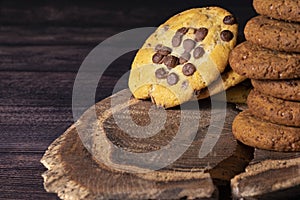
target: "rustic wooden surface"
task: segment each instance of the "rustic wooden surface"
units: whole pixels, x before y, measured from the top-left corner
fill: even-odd
[[[235,199],[264,199],[262,200],[274,199],[278,200],[285,199],[299,199],[300,195],[300,153],[290,152],[283,153],[279,152],[270,151],[255,149],[254,158],[249,164],[246,168],[244,172],[234,177],[231,181],[232,192]]]
[[[133,130],[133,125],[129,125],[126,129],[120,129],[114,120],[116,116],[125,119],[127,110],[131,117],[137,124],[150,124],[148,113],[152,105],[150,101],[140,101],[133,98],[111,107],[111,97],[96,103],[97,120],[92,118],[94,111],[91,107],[82,117],[51,145],[41,161],[49,170],[43,174],[46,191],[58,193],[62,199],[95,199],[99,198],[118,199],[179,199],[183,198],[218,199],[224,199],[225,194],[223,190],[227,186],[229,192],[229,181],[236,174],[241,173],[253,157],[253,149],[238,143],[234,138],[231,132],[231,124],[238,111],[233,104],[227,105],[226,119],[219,139],[212,151],[202,158],[198,157],[200,148],[207,134],[208,128],[211,120],[219,120],[219,113],[211,114],[211,108],[208,101],[201,101],[198,112],[188,109],[170,109],[166,111],[166,122],[163,130],[148,138],[139,138],[131,137],[127,132]],[[149,161],[142,158],[138,163],[135,158],[127,157],[131,160],[125,164],[122,160],[125,156],[120,157],[120,153],[113,149],[115,145],[129,152],[147,153],[160,150],[166,145],[169,153],[163,157],[162,163],[170,155],[171,149],[170,141],[178,134],[179,127],[183,126],[180,121],[184,110],[189,112],[184,116],[190,120],[200,114],[199,128],[194,138],[190,144],[186,144],[189,135],[186,130],[181,134],[183,138],[178,137],[174,148],[179,149],[181,145],[189,147],[177,160],[160,169],[153,171],[148,171]],[[117,93],[114,97],[120,100],[131,94],[127,88]],[[151,112],[155,117],[161,119],[162,113],[157,109]],[[82,146],[82,141],[89,145],[94,157]],[[155,162],[162,154],[153,157],[151,163]],[[148,165],[143,166],[144,161]]]
[[[95,46],[108,37],[123,31],[133,28],[149,26],[156,26],[174,14],[188,8],[212,5],[218,5],[226,8],[235,14],[239,19],[241,40],[243,39],[242,30],[246,21],[255,15],[251,5],[251,0],[237,1],[226,0],[222,1],[216,0],[169,0],[161,1],[155,0],[142,2],[138,0],[130,1],[118,1],[114,0],[106,1],[54,1],[48,2],[36,0],[23,1],[19,0],[0,0],[0,7],[0,132],[0,199],[58,199],[56,194],[46,192],[43,186],[43,181],[41,174],[46,170],[40,162],[41,158],[48,146],[66,130],[73,122],[71,107],[72,89],[77,70],[85,57]],[[125,55],[115,61],[105,73],[99,84],[96,95],[96,102],[111,95],[114,85],[120,76],[128,70],[134,54],[134,52]]]

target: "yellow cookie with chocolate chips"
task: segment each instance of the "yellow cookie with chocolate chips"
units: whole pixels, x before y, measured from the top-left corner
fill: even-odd
[[[141,49],[138,51],[132,64],[129,80],[129,87],[135,98],[142,99],[146,99],[151,98],[154,103],[167,108],[176,106],[190,100],[198,99],[197,95],[199,91],[206,87],[220,77],[220,75],[225,69],[228,63],[229,54],[235,45],[237,36],[238,26],[236,20],[232,14],[223,8],[215,7],[206,7],[204,8],[195,8],[180,13],[172,17],[163,24],[159,26],[155,32],[147,39]]]

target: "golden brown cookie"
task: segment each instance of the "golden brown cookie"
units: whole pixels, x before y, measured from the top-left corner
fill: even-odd
[[[262,80],[252,79],[251,82],[254,88],[259,91],[265,94],[276,97],[277,98],[294,101],[300,101],[300,79],[280,80]]]
[[[300,127],[300,102],[296,102],[279,99],[271,96],[266,95],[255,90],[252,90],[249,94],[247,99],[247,103],[250,111],[253,115],[261,119],[272,122],[273,123],[285,125],[290,126],[295,126]]]
[[[262,15],[268,16],[272,18],[283,20],[300,22],[300,17],[299,13],[300,7],[300,1],[298,0],[253,0],[253,5],[257,13],[261,14]]]
[[[266,48],[261,47],[249,41],[245,41],[234,48],[231,52],[229,58],[229,62],[233,70],[237,73],[248,78],[255,79],[271,79],[275,80],[282,79],[291,79],[300,78],[300,54],[296,53],[288,53],[270,50]]]
[[[282,125],[278,125],[273,123],[259,120],[253,116],[249,110],[245,110],[237,115],[233,122],[232,129],[234,135],[238,140],[247,145],[257,148],[269,150],[284,151],[300,151],[300,127],[291,127]]]
[[[221,92],[230,88],[233,89],[228,92],[226,92],[226,97],[227,101],[233,102],[234,101],[243,101],[240,99],[244,99],[245,95],[249,94],[248,93],[246,89],[244,91],[245,87],[238,87],[239,89],[234,90],[233,86],[235,86],[239,83],[240,83],[246,79],[246,77],[240,75],[235,72],[228,66],[229,70],[222,73],[221,76],[207,87],[197,92],[196,91],[197,99],[202,99],[207,98],[213,95],[215,95]]]
[[[245,27],[244,32],[246,40],[251,41],[256,44],[270,49],[289,52],[300,52],[300,23],[294,23],[271,19],[267,17],[263,16],[257,16],[250,19],[247,23]]]
[[[206,87],[214,81],[224,70],[228,63],[228,57],[229,53],[236,43],[237,33],[237,24],[235,18],[227,11],[218,7],[206,7],[204,8],[196,8],[185,11],[172,17],[163,24],[148,38],[143,46],[137,53],[132,65],[129,80],[129,87],[135,98],[142,99],[151,98],[155,104],[166,107],[172,107],[192,99],[196,99],[195,92],[200,90]]]

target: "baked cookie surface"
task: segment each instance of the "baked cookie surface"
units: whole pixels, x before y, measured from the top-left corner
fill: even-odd
[[[249,110],[245,110],[237,115],[233,122],[232,129],[234,135],[238,140],[247,145],[258,148],[263,149],[269,150],[284,151],[300,151],[300,127],[291,127],[282,125],[278,125],[270,122],[262,121],[254,117]]]
[[[277,98],[294,101],[300,101],[300,79],[282,80],[262,80],[252,79],[251,82],[254,88],[259,91],[265,94],[276,97]]]
[[[244,29],[244,32],[246,40],[250,41],[263,47],[275,50],[290,52],[300,52],[300,23],[291,23],[283,21],[268,18],[264,16],[259,15],[250,19],[247,23]]]
[[[291,79],[300,78],[300,54],[296,53],[288,53],[276,51],[261,47],[249,41],[245,41],[234,48],[231,52],[229,58],[229,62],[233,70],[239,74],[248,78],[255,79],[271,79],[275,80],[282,79]]]
[[[261,119],[272,122],[273,123],[285,125],[290,126],[295,126],[300,127],[300,102],[296,102],[279,99],[271,96],[266,95],[255,90],[252,90],[249,94],[247,100],[247,104],[249,108],[249,111],[255,116]]]
[[[217,94],[234,86],[246,80],[246,77],[240,75],[234,71],[228,66],[229,70],[222,73],[220,77],[209,85],[209,87],[207,87],[201,90],[196,92],[197,99],[202,99],[207,98],[213,95]],[[233,98],[239,98],[243,96],[245,94],[235,94]],[[228,94],[228,92],[226,96],[228,97],[228,95],[232,95],[232,93]],[[243,91],[237,91],[240,93],[245,92]],[[242,90],[245,88],[241,87],[240,89]],[[227,101],[229,100],[228,98]]]
[[[200,90],[206,87],[220,76],[220,73],[223,72],[228,63],[228,59],[229,53],[236,43],[238,25],[230,12],[218,7],[208,7],[204,8],[196,8],[185,11],[172,17],[159,27],[146,41],[142,47],[137,53],[132,65],[129,80],[129,87],[135,98],[142,99],[151,98],[154,103],[167,108],[175,106],[192,99],[197,99],[195,92]]]
[[[277,19],[300,22],[300,18],[299,14],[300,8],[300,1],[298,0],[253,0],[253,5],[257,13]]]

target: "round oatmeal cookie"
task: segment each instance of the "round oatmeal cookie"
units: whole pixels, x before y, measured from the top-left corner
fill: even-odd
[[[255,116],[261,119],[272,122],[273,123],[285,125],[290,126],[295,126],[300,127],[300,102],[289,101],[281,99],[266,95],[258,91],[254,90],[252,90],[249,94],[247,100],[247,104],[251,113]]]
[[[300,17],[299,13],[300,7],[300,1],[298,0],[253,0],[253,5],[257,13],[273,18],[283,20],[300,22]]]
[[[281,125],[276,124],[260,120],[253,116],[249,110],[245,110],[238,114],[234,120],[232,127],[232,131],[236,139],[247,145],[257,148],[269,150],[282,151],[300,151],[300,127],[292,127]]]
[[[260,15],[250,19],[247,23],[244,29],[244,32],[246,40],[250,41],[263,47],[275,50],[290,52],[300,52],[300,23],[295,23],[287,22],[279,20],[271,19],[267,17]]]
[[[267,95],[273,96],[277,98],[294,101],[300,101],[300,79],[280,80],[263,80],[251,79],[251,82],[254,88],[259,91]]]
[[[248,78],[255,79],[271,79],[275,80],[284,79],[293,79],[300,78],[300,54],[296,53],[289,53],[276,51],[261,47],[249,41],[245,41],[234,48],[231,52],[229,58],[229,62],[233,70],[237,73]]]
[[[172,107],[193,99],[197,99],[195,92],[200,90],[206,87],[220,76],[220,73],[223,72],[228,63],[228,57],[231,50],[236,44],[238,26],[236,20],[232,14],[222,8],[216,7],[207,7],[203,8],[195,8],[180,13],[172,17],[163,24],[159,26],[155,32],[147,39],[141,49],[138,51],[132,64],[129,80],[129,87],[135,98],[142,99],[151,98],[154,103],[167,108]]]

